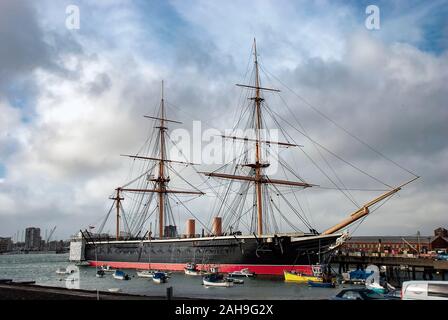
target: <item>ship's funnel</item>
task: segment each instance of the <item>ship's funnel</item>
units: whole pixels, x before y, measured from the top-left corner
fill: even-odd
[[[214,217],[212,227],[212,233],[214,236],[218,236],[222,235],[222,218],[220,217]]]
[[[195,236],[195,219],[188,219],[186,223],[186,237],[189,238],[194,238]]]

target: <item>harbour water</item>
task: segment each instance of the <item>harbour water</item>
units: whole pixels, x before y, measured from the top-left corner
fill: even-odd
[[[203,286],[201,277],[189,276],[182,273],[173,273],[166,284],[156,284],[150,279],[138,278],[135,270],[123,270],[132,277],[129,281],[115,280],[109,272],[102,278],[96,278],[96,271],[94,267],[77,267],[76,272],[69,275],[60,275],[55,273],[58,268],[66,268],[71,265],[68,259],[68,254],[19,254],[17,255],[0,255],[0,278],[18,281],[33,280],[39,285],[106,291],[111,288],[121,288],[119,292],[152,296],[165,296],[167,287],[173,287],[174,297],[230,299],[328,299],[334,296],[344,287],[349,287],[350,285],[340,286],[334,289],[330,288],[310,288],[305,284],[285,283],[282,278],[275,279],[253,278],[244,278],[244,284],[226,288],[208,288]]]

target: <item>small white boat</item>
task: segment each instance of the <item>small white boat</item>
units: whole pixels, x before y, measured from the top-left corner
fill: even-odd
[[[184,269],[184,271],[186,275],[197,276],[202,276],[210,274],[210,273],[204,270],[199,270],[196,265],[195,263],[189,263]]]
[[[63,268],[59,268],[56,270],[56,274],[63,275],[71,274],[75,272],[75,270],[70,268],[69,269]]]
[[[118,280],[130,280],[130,279],[129,275],[123,272],[124,271],[116,270],[113,275],[113,279],[114,278]]]
[[[242,279],[227,277],[226,280],[235,284],[244,284],[244,280]]]
[[[119,288],[109,288],[108,291],[110,292],[117,293],[115,292],[120,292],[121,289]]]
[[[66,268],[59,268],[56,270],[56,274],[58,274],[63,275],[68,274]]]
[[[103,265],[99,268],[105,272],[114,272],[117,270],[112,268],[108,265]]]
[[[230,273],[229,274],[230,277],[254,277],[256,273],[250,272],[248,268],[245,268],[238,271],[234,271]]]
[[[158,271],[150,270],[140,270],[136,272],[138,277],[145,278],[153,278],[154,274]]]
[[[203,285],[206,287],[232,287],[234,283],[233,282],[226,279],[221,275],[219,274],[213,274],[203,277]]]

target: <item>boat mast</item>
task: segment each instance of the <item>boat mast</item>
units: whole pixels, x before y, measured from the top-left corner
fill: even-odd
[[[122,197],[120,197],[120,194],[121,188],[117,188],[116,191],[116,195],[117,196],[109,198],[112,200],[115,200],[116,208],[116,240],[119,240],[120,234],[119,235],[120,227],[120,209],[121,201],[125,199]]]
[[[260,140],[261,118],[261,103],[262,99],[260,96],[260,87],[258,63],[256,43],[256,39],[254,37],[254,53],[255,75],[255,79],[256,95],[254,99],[253,97],[255,103],[256,121],[255,129],[256,133],[256,150],[255,177],[256,180],[255,183],[257,202],[257,232],[260,237],[263,233],[262,197],[262,185],[261,178],[262,174],[261,169],[261,155]]]
[[[246,137],[226,136],[222,136],[220,137],[236,140],[250,141],[255,143],[255,162],[242,165],[254,169],[255,175],[244,176],[240,175],[228,174],[213,172],[200,172],[203,174],[210,177],[215,177],[219,178],[254,182],[255,186],[257,218],[257,230],[258,236],[263,236],[263,184],[273,184],[294,186],[306,188],[314,186],[313,185],[302,181],[292,181],[277,179],[272,179],[265,175],[263,173],[262,169],[269,166],[269,163],[263,163],[262,159],[261,144],[276,144],[288,147],[298,145],[282,142],[262,140],[260,136],[261,135],[262,123],[261,104],[264,100],[261,96],[261,91],[280,92],[280,90],[260,86],[260,81],[258,60],[256,44],[256,40],[255,37],[253,45],[254,51],[255,85],[237,84],[237,86],[252,90],[255,90],[255,96],[250,98],[250,99],[254,101],[254,127],[256,136],[255,139],[250,139]]]
[[[143,117],[159,121],[159,125],[155,127],[159,130],[159,141],[160,145],[159,150],[159,157],[153,157],[133,155],[121,155],[132,158],[144,160],[157,161],[159,168],[158,176],[154,178],[148,178],[148,181],[155,182],[154,189],[146,189],[123,187],[117,189],[117,197],[112,199],[118,199],[117,210],[117,240],[118,238],[118,228],[119,201],[124,199],[119,197],[120,192],[151,193],[158,193],[159,221],[159,237],[164,238],[165,206],[168,193],[175,194],[182,194],[203,195],[204,193],[200,191],[178,190],[167,189],[167,186],[170,179],[166,174],[166,170],[165,163],[176,163],[188,165],[196,165],[193,163],[167,159],[166,150],[166,136],[168,129],[166,123],[174,123],[181,124],[181,122],[169,119],[166,118],[164,94],[164,81],[162,81],[160,112],[160,117],[148,116],[146,115]],[[149,237],[151,237],[152,231],[150,226]]]
[[[164,162],[166,157],[165,154],[165,134],[167,127],[165,127],[165,123],[164,118],[165,120],[164,99],[164,83],[162,79],[162,86],[161,90],[162,94],[161,101],[161,112],[160,125],[158,128],[160,131],[159,135],[160,137],[160,148],[159,171],[158,181],[159,197],[159,237],[163,239],[164,232],[163,227],[164,229],[164,206],[166,185],[164,184],[168,181],[165,178],[164,168],[165,166]]]

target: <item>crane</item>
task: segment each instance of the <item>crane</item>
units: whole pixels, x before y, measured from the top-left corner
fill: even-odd
[[[56,228],[56,226],[54,226],[51,230],[46,240],[46,244],[47,242],[48,244]]]

